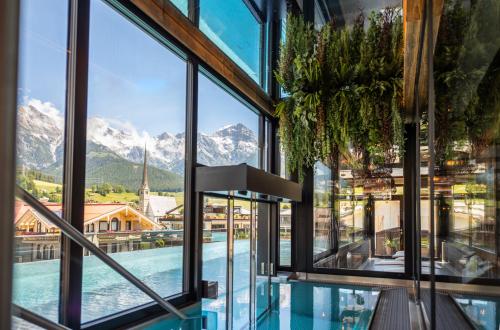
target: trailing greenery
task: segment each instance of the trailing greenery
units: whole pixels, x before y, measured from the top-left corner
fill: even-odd
[[[301,176],[304,168],[313,166],[316,161],[332,164],[338,160],[340,154],[354,168],[366,173],[376,167],[382,167],[394,161],[398,152],[401,157],[403,151],[402,92],[403,59],[402,54],[402,21],[400,11],[389,7],[380,13],[372,13],[368,20],[368,29],[364,30],[365,18],[361,13],[350,28],[337,28],[333,23],[325,25],[320,31],[316,31],[310,23],[306,23],[302,18],[288,15],[285,40],[282,45],[276,78],[287,95],[275,108],[280,122],[280,136],[287,159],[288,168]]]

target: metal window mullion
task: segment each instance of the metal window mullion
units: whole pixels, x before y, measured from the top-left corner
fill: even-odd
[[[227,205],[227,259],[226,282],[226,329],[231,330],[233,327],[233,315],[232,317],[233,309],[233,261],[234,253],[234,192],[228,192]]]
[[[266,51],[267,47],[266,45],[267,41],[266,24],[265,22],[259,24],[260,29],[259,30],[260,35],[259,52],[259,57],[260,61],[259,66],[259,84],[264,90],[264,88],[266,81]]]
[[[183,291],[196,295],[196,291],[200,289],[201,273],[201,269],[199,264],[201,249],[199,243],[203,241],[199,234],[200,218],[196,215],[197,211],[196,195],[194,191],[195,177],[195,171],[197,155],[197,130],[198,88],[198,65],[195,59],[189,58],[187,62],[186,96],[185,165],[184,216],[184,239],[183,250],[184,248],[183,273],[184,280],[183,287]]]
[[[434,182],[435,156],[435,119],[434,96],[433,61],[434,50],[433,11],[433,0],[427,0],[427,25],[426,29],[427,33],[427,54],[428,76],[427,86],[428,98],[427,102],[428,106],[428,144],[429,156],[428,169],[430,214],[429,212],[430,226],[430,313],[431,311],[430,323],[431,329],[436,329],[436,299],[435,276],[435,242],[434,193],[435,189]]]
[[[199,26],[199,4],[200,0],[188,0],[188,17],[191,22],[197,27]]]
[[[266,236],[267,244],[267,270],[268,268],[267,277],[267,284],[268,282],[267,291],[267,303],[266,310],[270,309],[271,303],[271,277],[274,273],[274,264],[271,259],[271,220],[273,216],[276,217],[279,212],[273,212],[273,207],[275,207],[279,204],[266,204],[268,212],[267,217],[265,221],[267,229],[267,238]],[[275,242],[280,240],[274,240]]]
[[[261,169],[266,170],[265,167],[265,161],[264,163],[265,157],[265,134],[266,136],[265,127],[265,118],[263,114],[259,114],[258,133],[258,153],[259,151],[258,160],[258,168]]]
[[[2,1],[0,5],[0,98],[0,172],[3,176],[0,188],[0,293],[0,329],[11,329],[11,313],[13,256],[13,243],[14,227],[13,223],[14,213],[14,198],[16,171],[16,125],[17,103],[17,75],[19,32],[19,1]]]
[[[66,97],[65,138],[63,185],[63,218],[79,231],[83,232],[84,219],[83,221],[85,189],[86,133],[87,111],[88,68],[90,1],[72,0],[69,7],[70,12],[68,37],[69,55],[67,66],[67,86]],[[81,318],[83,249],[77,244],[62,234],[61,241],[61,272],[59,322],[73,329],[80,328]]]
[[[256,242],[257,238],[256,231],[257,222],[256,213],[257,212],[256,205],[256,193],[252,191],[251,195],[250,208],[251,213],[250,226],[250,274],[250,313],[249,318],[250,326],[254,326],[256,319],[256,277],[257,273],[256,268],[257,264],[256,255]]]

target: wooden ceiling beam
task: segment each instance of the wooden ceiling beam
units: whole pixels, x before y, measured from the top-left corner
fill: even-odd
[[[403,19],[404,41],[404,89],[403,93],[406,114],[405,119],[406,122],[413,122],[418,121],[420,110],[427,105],[427,81],[429,73],[428,70],[428,45],[427,40],[424,40],[424,45],[420,70],[419,85],[419,91],[420,109],[415,109],[415,101],[414,96],[418,55],[418,51],[420,43],[420,34],[423,22],[425,0],[403,0]],[[443,10],[444,0],[433,0],[433,29],[434,45],[436,43],[440,20]],[[425,39],[427,34],[425,33]]]
[[[211,69],[223,77],[252,103],[261,110],[270,115],[274,114],[273,102],[267,93],[245,72],[219,48],[168,0],[129,0],[134,5],[163,29],[179,43],[196,56]],[[244,38],[245,31],[241,31],[242,38]]]

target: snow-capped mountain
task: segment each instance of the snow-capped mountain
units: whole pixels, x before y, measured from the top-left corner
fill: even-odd
[[[49,166],[57,162],[62,154],[60,149],[62,145],[63,137],[63,119],[51,110],[56,110],[49,104],[31,101],[27,104],[20,107],[17,116],[17,155],[19,163],[29,168],[41,169]]]
[[[183,132],[175,135],[166,132],[156,136],[151,136],[146,132],[140,132],[134,127],[129,124],[125,125],[98,117],[93,117],[88,120],[87,140],[94,145],[101,146],[115,154],[129,161],[136,163],[143,163],[144,147],[147,146],[149,165],[171,171],[178,174],[183,174],[185,139]],[[19,107],[18,118],[18,155],[19,163],[30,168],[43,169],[62,162],[63,122],[63,117],[50,104],[35,101]],[[257,141],[255,133],[242,124],[236,124],[224,127],[211,134],[199,133],[198,138],[198,162],[209,165],[249,163],[255,164],[257,159]]]

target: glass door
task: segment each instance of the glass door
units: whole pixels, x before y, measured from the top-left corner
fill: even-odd
[[[256,206],[256,240],[255,238],[256,248],[255,259],[254,259],[256,267],[255,276],[255,290],[254,294],[255,300],[255,318],[254,322],[257,322],[261,316],[267,312],[270,307],[271,296],[271,281],[272,265],[270,261],[270,220],[271,204],[267,203],[258,203]]]
[[[232,291],[232,328],[230,324],[227,329],[232,329],[239,330],[248,328],[250,320],[251,304],[252,297],[251,292],[251,247],[252,243],[251,234],[252,225],[255,221],[255,213],[253,209],[251,201],[235,199],[232,218],[233,220],[233,242]]]
[[[204,231],[203,240],[203,279],[207,288],[206,296],[202,301],[203,314],[207,319],[208,329],[248,329],[257,323],[259,318],[269,310],[271,298],[271,280],[272,266],[270,262],[270,224],[272,204],[266,203],[257,203],[253,193],[251,200],[237,199],[231,193],[225,198],[204,197],[203,226]]]

